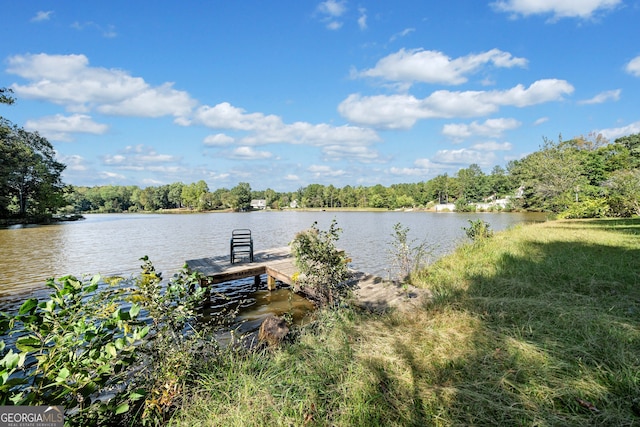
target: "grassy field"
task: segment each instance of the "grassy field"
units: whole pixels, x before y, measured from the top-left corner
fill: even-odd
[[[296,332],[291,342],[278,349],[251,354],[233,354],[198,371],[198,387],[192,390],[172,419],[172,425],[287,426],[445,426],[460,425],[615,426],[640,425],[640,220],[615,220],[560,221],[516,227],[484,241],[466,245],[418,274],[419,285],[433,290],[434,299],[410,314],[391,313],[380,317],[347,309],[319,315],[315,322]]]

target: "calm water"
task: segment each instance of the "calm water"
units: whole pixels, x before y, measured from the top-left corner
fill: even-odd
[[[351,267],[387,278],[390,261],[389,253],[394,224],[399,223],[410,229],[409,237],[417,243],[425,241],[432,243],[438,255],[446,253],[466,239],[463,228],[469,226],[468,219],[481,218],[491,224],[492,229],[501,230],[518,223],[544,219],[539,216],[528,214],[467,214],[415,212],[271,212],[191,214],[187,215],[129,214],[87,215],[85,220],[45,226],[0,229],[0,310],[9,310],[25,297],[49,295],[44,285],[47,278],[71,274],[131,275],[139,272],[140,258],[146,254],[167,279],[189,259],[228,254],[229,237],[233,228],[249,228],[253,232],[255,251],[288,245],[297,232],[308,228],[317,220],[320,229],[326,230],[334,217],[342,231],[338,246],[346,250],[352,260]],[[273,298],[267,293],[255,293],[249,298],[255,302]]]

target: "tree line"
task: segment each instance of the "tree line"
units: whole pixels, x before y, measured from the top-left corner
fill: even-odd
[[[561,135],[557,142],[545,139],[539,150],[521,159],[509,162],[506,168],[496,165],[488,175],[476,164],[461,169],[453,175],[441,174],[427,181],[390,185],[336,187],[332,185],[312,184],[291,192],[278,192],[272,189],[254,191],[248,182],[242,182],[230,189],[222,188],[211,191],[204,181],[188,184],[179,182],[161,186],[141,188],[133,186],[70,187],[65,196],[70,212],[127,212],[182,208],[194,210],[248,210],[252,199],[265,199],[267,208],[281,209],[293,206],[304,208],[429,208],[436,204],[452,203],[457,211],[475,210],[477,203],[507,198],[506,210],[550,211],[565,217],[576,218],[613,216],[622,217],[640,215],[640,133],[619,138],[611,143],[598,134],[563,141]]]
[[[486,175],[477,163],[461,169],[452,175],[441,174],[427,181],[389,185],[335,187],[331,185],[311,184],[291,192],[278,192],[272,189],[253,190],[248,182],[240,182],[235,187],[211,190],[205,181],[186,184],[181,182],[149,187],[107,185],[91,187],[64,185],[60,176],[66,166],[56,160],[54,146],[36,132],[28,132],[0,116],[0,219],[15,218],[43,218],[56,213],[123,212],[154,211],[180,208],[198,211],[217,210],[249,210],[253,199],[263,199],[270,209],[281,209],[293,206],[304,208],[429,208],[436,204],[454,204],[457,211],[475,210],[477,203],[507,198],[506,210],[546,211],[572,218],[640,215],[640,133],[622,137],[610,142],[597,133],[564,141],[560,135],[556,142],[545,138],[539,149],[523,158],[509,162],[506,167],[496,166]],[[12,104],[14,100],[10,89],[0,88],[0,104]]]

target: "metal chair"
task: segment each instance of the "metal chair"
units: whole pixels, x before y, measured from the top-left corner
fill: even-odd
[[[233,264],[236,262],[236,257],[249,257],[249,262],[253,262],[253,241],[250,229],[234,229],[232,232],[232,236],[230,240],[230,263]]]

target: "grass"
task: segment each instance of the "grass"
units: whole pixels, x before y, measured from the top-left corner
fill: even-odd
[[[465,245],[418,274],[420,285],[434,291],[433,300],[410,314],[393,313],[379,317],[347,309],[331,313],[321,313],[315,322],[297,332],[291,342],[278,349],[254,353],[231,353],[222,361],[198,371],[199,386],[188,394],[171,421],[173,425],[376,426],[531,425],[545,426],[640,425],[640,219],[561,221],[522,226],[497,234],[490,239]]]

